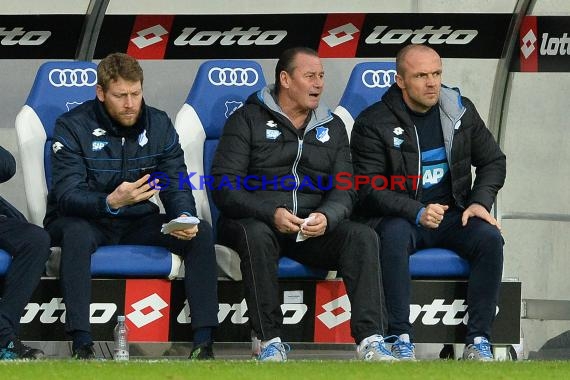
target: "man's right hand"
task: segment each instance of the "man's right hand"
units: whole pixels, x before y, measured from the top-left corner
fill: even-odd
[[[154,179],[152,188],[148,181],[151,174],[147,174],[135,182],[123,182],[111,193],[107,197],[107,203],[111,209],[118,209],[124,206],[135,204],[149,199],[159,191],[157,187],[158,179]]]
[[[445,212],[449,207],[448,205],[434,204],[428,204],[425,209],[419,221],[421,225],[427,228],[433,229],[438,228],[440,224],[444,217]]]
[[[282,233],[289,234],[293,233],[297,233],[301,230],[301,225],[304,221],[304,219],[299,218],[283,207],[280,207],[275,210],[274,217],[274,224],[277,230]]]

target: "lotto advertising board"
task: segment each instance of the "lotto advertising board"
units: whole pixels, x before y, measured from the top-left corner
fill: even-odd
[[[140,279],[93,279],[90,319],[95,340],[110,342],[117,315],[125,315],[132,342],[186,342],[192,340],[191,315],[184,293],[184,284],[182,280]],[[284,316],[283,338],[290,342],[343,343],[353,343],[350,331],[351,306],[342,281],[281,280],[280,285],[281,310]],[[467,287],[465,281],[414,281],[412,285],[412,301],[410,307],[410,316],[417,343],[462,343],[465,333],[467,317],[466,293]],[[21,336],[23,340],[41,341],[55,341],[68,340],[64,327],[66,311],[57,279],[43,279],[21,317]],[[217,342],[249,342],[251,335],[248,313],[241,282],[219,281],[219,305],[218,320],[220,324],[216,334]],[[518,343],[520,330],[520,282],[503,282],[492,337],[494,343]]]
[[[140,59],[195,59],[276,58],[286,47],[305,46],[315,49],[325,58],[393,57],[400,48],[410,43],[423,43],[433,46],[443,57],[480,58],[500,58],[512,14],[364,14],[350,13],[345,14],[290,14],[244,15],[111,15],[104,18],[95,53],[95,58],[101,58],[114,51],[126,52]]]
[[[518,54],[513,54],[512,71],[529,72],[570,72],[570,17],[566,16],[526,16],[523,21],[519,31]]]

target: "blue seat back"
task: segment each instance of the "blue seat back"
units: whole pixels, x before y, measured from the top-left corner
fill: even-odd
[[[196,116],[195,120],[182,127],[176,126],[180,135],[190,132],[186,128],[195,128],[203,130],[204,141],[188,141],[194,148],[203,148],[202,164],[203,176],[210,176],[213,158],[227,118],[237,109],[244,105],[247,98],[253,93],[263,88],[266,84],[262,68],[257,62],[249,60],[211,60],[205,62],[200,66],[186,100],[185,104],[190,112],[195,112]],[[207,193],[209,208],[212,224],[215,227],[219,212],[212,201],[209,189]],[[191,161],[188,170],[194,171],[200,163]],[[203,147],[196,147],[195,144],[203,144]],[[192,137],[197,135],[193,132]]]
[[[62,114],[82,103],[95,97],[95,90],[97,82],[97,67],[95,63],[84,61],[54,61],[41,64],[25,104],[33,109],[39,118],[46,134],[44,153],[45,164],[44,166],[46,182],[48,189],[51,185],[51,174],[50,155],[53,133],[56,119]]]
[[[363,62],[355,65],[352,71],[342,96],[337,107],[334,112],[343,120],[350,139],[354,122],[358,115],[367,107],[380,100],[382,96],[395,81],[396,70],[395,69],[395,62]]]
[[[7,252],[1,249],[0,250],[0,277],[4,277],[12,260],[12,259],[11,255]]]

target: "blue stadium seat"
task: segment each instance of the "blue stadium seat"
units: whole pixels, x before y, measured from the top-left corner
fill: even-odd
[[[45,213],[48,188],[51,184],[51,174],[50,155],[53,131],[57,117],[87,100],[94,98],[97,79],[96,65],[92,62],[72,61],[55,61],[41,64],[27,100],[16,119],[16,128],[29,215],[32,223],[41,226]],[[92,256],[91,270],[93,276],[153,276],[173,278],[177,275],[181,264],[178,256],[161,247],[131,246],[116,246],[100,247]],[[54,254],[46,267],[49,275],[58,275],[58,255]]]
[[[361,111],[370,105],[379,101],[383,95],[395,81],[396,70],[394,62],[363,62],[355,65],[352,71],[338,106],[334,111],[343,121],[345,125],[350,139],[354,121]]]
[[[343,121],[350,139],[354,121],[362,110],[376,102],[380,101],[382,96],[395,81],[396,69],[395,62],[363,62],[355,65],[352,71],[338,106],[334,111]],[[413,278],[431,278],[440,277],[451,278],[456,277],[463,278],[469,275],[469,264],[454,252],[446,249],[432,248],[415,252],[410,258],[410,273]]]
[[[249,95],[264,87],[266,83],[261,66],[256,61],[244,60],[211,60],[203,63],[199,69],[184,105],[178,113],[175,122],[175,127],[180,137],[180,142],[185,153],[185,160],[189,171],[196,173],[192,179],[197,178],[192,184],[199,190],[193,190],[199,216],[208,221],[215,227],[219,213],[212,200],[207,187],[200,189],[199,177],[210,175],[213,158],[227,118],[237,109],[242,106]],[[220,275],[231,279],[240,280],[239,258],[236,252],[225,246],[216,245],[216,254]],[[323,278],[327,276],[328,271],[310,268],[288,258],[281,258],[279,265],[279,277],[310,277]]]
[[[11,255],[9,254],[5,251],[0,249],[0,277],[4,277],[7,271],[12,259]]]

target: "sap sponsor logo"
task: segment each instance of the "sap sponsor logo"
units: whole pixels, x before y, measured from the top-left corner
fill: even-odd
[[[0,45],[7,46],[21,45],[24,46],[37,46],[41,45],[48,40],[52,33],[51,31],[30,31],[26,32],[23,27],[15,27],[9,31],[4,27],[0,27]]]
[[[92,144],[92,151],[95,152],[100,151],[109,143],[106,141],[93,141]]]
[[[40,304],[36,303],[28,303],[20,320],[20,323],[24,324],[31,323],[39,316],[39,322],[43,324],[53,324],[58,322],[65,323],[66,308],[64,303],[62,303],[62,298],[53,298],[48,302]],[[105,324],[111,321],[117,310],[117,305],[113,303],[91,303],[90,308],[90,324]]]
[[[448,167],[447,163],[442,163],[444,164],[432,165],[424,167],[422,182],[424,188],[428,188],[441,182],[442,179],[448,171]]]
[[[222,46],[229,46],[237,44],[243,46],[258,45],[262,46],[273,45],[278,45],[287,35],[287,30],[275,30],[261,31],[259,27],[251,27],[246,30],[238,26],[226,31],[199,31],[194,27],[185,27],[182,32],[174,41],[174,46],[183,46],[187,45],[194,46],[210,46],[217,43]]]
[[[220,324],[229,320],[230,323],[237,325],[241,325],[248,322],[249,318],[246,314],[248,310],[245,298],[239,303],[230,304],[226,303],[219,303],[218,320]],[[300,323],[307,312],[308,306],[302,303],[285,303],[281,305],[283,317],[283,324],[287,325],[291,325]],[[185,300],[184,307],[178,315],[176,320],[180,324],[191,324],[191,319],[190,309],[187,302]]]
[[[568,37],[568,33],[563,33],[562,37],[553,37],[549,36],[549,33],[543,33],[539,53],[540,51],[540,55],[547,55],[551,56],[558,55],[570,55],[570,37]]]
[[[424,305],[412,304],[410,306],[410,315],[409,320],[412,324],[419,318],[422,313],[421,322],[423,325],[430,326],[441,324],[451,326],[455,326],[461,324],[467,324],[468,318],[467,305],[464,299],[454,299],[450,304],[446,304],[446,299],[435,299],[429,304]],[[499,311],[499,307],[497,305],[495,315],[498,315]]]
[[[388,29],[388,26],[381,25],[375,27],[371,34],[365,39],[365,43],[370,45],[379,44],[399,44],[410,43],[419,44],[428,43],[434,45],[444,44],[455,45],[464,45],[468,44],[478,35],[478,31],[473,29],[469,30],[454,30],[449,26],[445,25],[438,28],[430,25],[424,27],[420,29]]]

